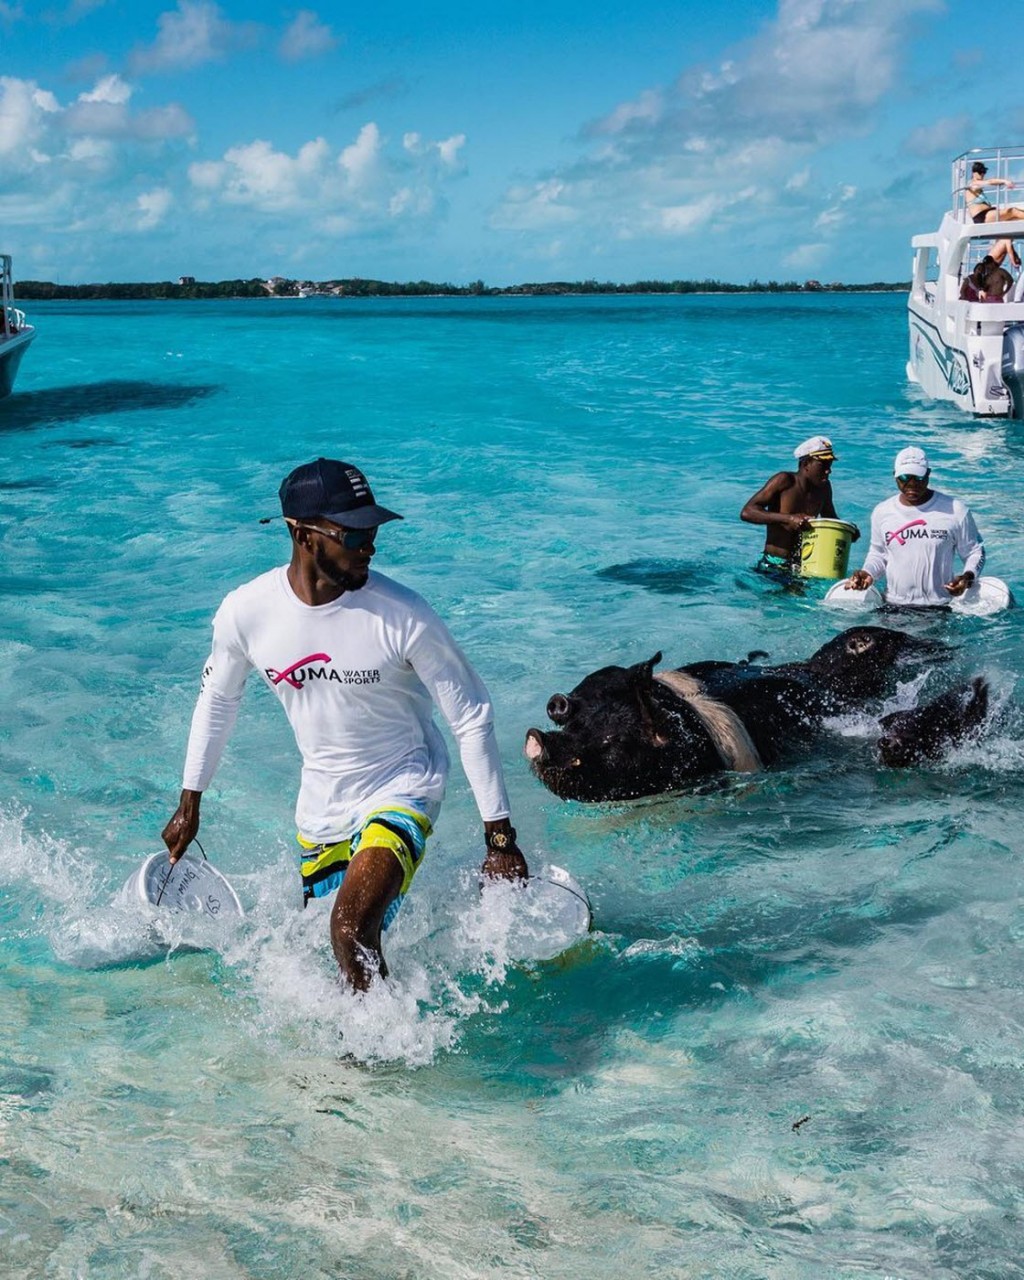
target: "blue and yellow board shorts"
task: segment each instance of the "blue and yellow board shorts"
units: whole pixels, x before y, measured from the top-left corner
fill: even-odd
[[[337,891],[352,859],[364,848],[381,847],[392,850],[402,867],[403,879],[399,894],[386,911],[383,923],[384,929],[392,922],[411,883],[425,851],[426,841],[432,831],[432,824],[424,814],[402,805],[374,810],[369,814],[360,830],[347,840],[329,844],[311,842],[298,832],[296,838],[303,851],[299,856],[304,906],[308,905],[310,899],[326,897]]]

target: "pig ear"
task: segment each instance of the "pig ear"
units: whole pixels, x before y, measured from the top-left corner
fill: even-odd
[[[637,692],[643,734],[652,746],[659,747],[667,745],[671,739],[660,724],[661,716],[653,699],[653,668],[663,657],[659,651],[647,662],[638,664],[633,669],[637,683]]]
[[[650,685],[652,681],[654,668],[662,659],[662,652],[658,651],[651,659],[633,666],[630,670],[638,684],[642,687]]]

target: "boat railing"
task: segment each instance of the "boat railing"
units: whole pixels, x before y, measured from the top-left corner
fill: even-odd
[[[967,188],[971,178],[972,166],[979,161],[986,165],[985,181],[990,182],[994,179],[1011,182],[1014,188],[1021,187],[1020,203],[1024,204],[1024,145],[1011,147],[979,148],[966,152],[955,158],[952,164],[952,211],[960,221],[972,221],[967,211],[972,198]],[[1006,199],[1006,193],[1013,188],[1000,187],[989,187],[986,197],[994,207],[1013,203],[1013,199]]]
[[[2,322],[0,326],[0,335],[5,337],[14,335],[27,327],[27,317],[23,311],[13,306],[3,307]]]

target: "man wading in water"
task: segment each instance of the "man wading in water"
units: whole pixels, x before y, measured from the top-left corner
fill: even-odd
[[[162,833],[172,864],[183,854],[199,830],[201,794],[211,782],[235,720],[247,677],[254,669],[285,709],[303,759],[296,813],[304,903],[335,894],[330,927],[332,946],[345,981],[364,991],[377,973],[386,977],[380,938],[413,880],[443,798],[449,763],[444,741],[432,719],[432,703],[440,709],[457,741],[464,770],[483,820],[486,854],[482,870],[491,877],[525,878],[528,866],[516,844],[495,736],[489,694],[440,619],[416,593],[369,569],[380,525],[403,517],[377,505],[363,473],[346,462],[322,459],[296,468],[280,486],[281,508],[291,536],[291,561],[230,592],[216,613],[212,648],[192,722],[179,806]]]
[[[749,499],[740,512],[740,518],[749,523],[767,526],[764,550],[755,570],[774,576],[789,577],[798,565],[800,533],[809,528],[811,518],[837,519],[829,476],[835,455],[829,438],[818,436],[804,441],[793,452],[799,463],[797,472],[782,471],[771,477],[762,488]],[[852,540],[857,541],[861,533],[855,529]]]

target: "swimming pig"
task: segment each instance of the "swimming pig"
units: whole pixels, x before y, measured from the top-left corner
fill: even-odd
[[[988,712],[988,685],[982,677],[976,677],[968,685],[944,693],[927,705],[911,710],[890,713],[881,719],[882,734],[877,745],[881,761],[891,767],[905,767],[923,760],[939,758],[950,748],[963,742],[982,727]]]
[[[661,653],[630,668],[606,667],[587,676],[569,695],[555,694],[546,706],[556,731],[527,730],[525,752],[537,777],[560,798],[590,801],[631,799],[674,790],[726,769],[753,773],[777,758],[781,751],[808,737],[824,717],[881,695],[887,688],[894,663],[904,657],[940,654],[942,646],[887,629],[867,626],[848,629],[804,661],[775,666],[709,661],[655,674]]]

